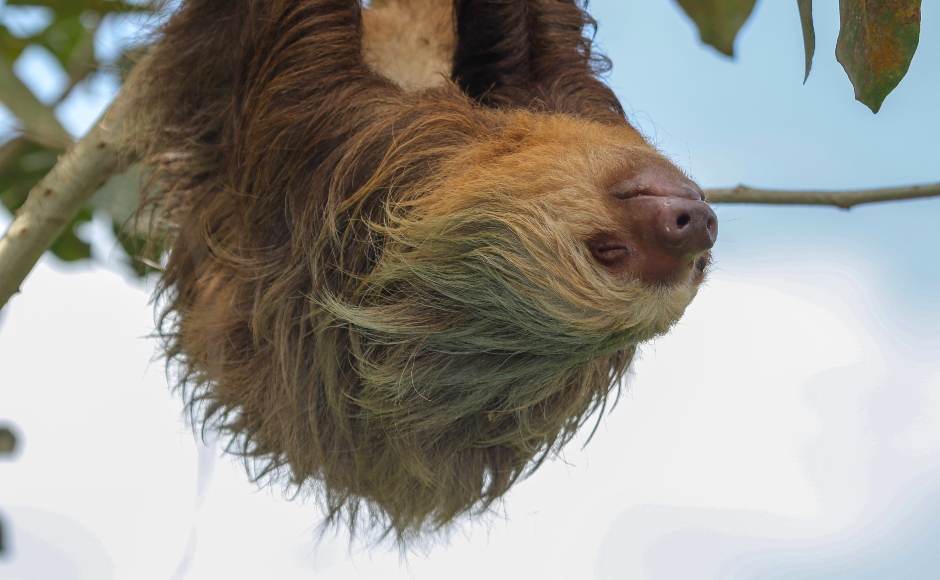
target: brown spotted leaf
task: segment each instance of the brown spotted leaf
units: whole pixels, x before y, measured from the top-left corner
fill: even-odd
[[[812,0],[797,0],[800,18],[804,44],[805,60],[805,66],[804,85],[808,77],[811,70],[815,47],[815,36],[812,11]]]
[[[886,96],[894,89],[906,73],[919,41],[921,10],[921,0],[840,0],[840,30],[836,51],[837,60],[841,63],[854,87],[856,99],[877,113]]]
[[[733,56],[733,45],[738,32],[750,15],[757,0],[676,0],[679,5],[693,21],[698,28],[702,42],[712,46],[725,55]]]

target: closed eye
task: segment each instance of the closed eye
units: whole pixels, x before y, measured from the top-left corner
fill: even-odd
[[[623,262],[629,256],[630,252],[629,248],[623,245],[615,244],[603,244],[601,245],[591,246],[590,250],[593,257],[602,264],[608,266],[613,266]]]
[[[617,199],[626,200],[645,195],[649,195],[649,191],[645,188],[643,189],[627,190],[615,193],[612,195]]]

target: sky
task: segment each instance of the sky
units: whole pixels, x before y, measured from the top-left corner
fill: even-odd
[[[720,220],[715,269],[678,327],[642,349],[624,394],[586,446],[583,437],[511,491],[497,513],[483,522],[465,522],[445,541],[402,555],[394,547],[350,543],[342,533],[317,540],[317,506],[248,484],[240,464],[192,436],[156,358],[150,288],[121,274],[120,252],[102,219],[81,232],[93,242],[94,263],[68,266],[46,256],[0,316],[0,422],[14,424],[23,442],[15,459],[0,462],[0,515],[13,554],[0,561],[0,578],[214,578],[218,577],[435,578],[517,577],[622,579],[742,578],[930,579],[940,567],[940,334],[940,199],[874,205],[850,210],[726,205],[715,208]],[[853,99],[852,87],[833,55],[838,25],[836,2],[815,2],[817,52],[812,73],[803,85],[803,53],[795,2],[760,2],[738,39],[734,61],[700,45],[691,23],[667,0],[594,0],[590,10],[600,24],[596,40],[615,63],[609,80],[639,129],[705,187],[748,185],[771,188],[864,188],[940,181],[940,4],[924,2],[921,43],[907,76],[875,115]],[[103,76],[58,112],[65,126],[78,135],[90,124],[115,90]],[[25,81],[54,97],[57,82],[38,54],[16,64]],[[133,23],[114,22],[110,42],[133,30]]]

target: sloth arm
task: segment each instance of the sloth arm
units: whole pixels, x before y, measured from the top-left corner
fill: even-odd
[[[455,0],[454,9],[457,33],[457,41],[453,62],[452,77],[466,94],[485,105],[496,107],[525,107],[581,116],[604,122],[624,122],[622,107],[613,92],[596,77],[610,68],[608,61],[591,53],[591,40],[584,36],[584,28],[594,27],[594,21],[572,0],[520,0],[512,3],[501,0]]]
[[[283,171],[298,163],[311,167],[323,165],[333,151],[353,135],[360,133],[382,112],[401,107],[401,90],[391,82],[372,71],[364,62],[361,53],[362,27],[361,8],[358,0],[272,0],[254,3],[255,10],[243,49],[243,65],[236,75],[238,121],[235,131],[235,142],[244,144],[235,162],[244,177],[254,185],[284,181]],[[255,189],[243,183],[235,186],[243,191]]]

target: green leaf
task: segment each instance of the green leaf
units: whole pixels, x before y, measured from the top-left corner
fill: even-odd
[[[98,69],[94,51],[94,40],[101,20],[98,20],[83,26],[78,38],[63,64],[73,86],[82,80],[89,74]]]
[[[836,50],[837,59],[841,63],[854,87],[856,99],[877,113],[886,97],[898,84],[906,73],[918,45],[921,19],[921,0],[884,0],[877,2],[866,0],[840,0],[840,30]]]
[[[159,256],[167,250],[161,240],[152,241],[138,235],[129,232],[127,228],[113,221],[113,229],[117,238],[121,244],[127,255],[127,266],[139,277],[144,277],[151,273],[160,272],[161,268],[157,267],[154,262],[147,259],[148,256]]]
[[[0,148],[0,200],[6,208],[12,212],[18,209],[25,201],[29,192],[51,169],[55,164],[61,151],[38,144],[23,137],[19,137],[8,142]]]
[[[83,223],[89,222],[92,218],[91,212],[86,209],[82,209],[72,220],[62,233],[51,246],[49,249],[55,256],[64,261],[76,261],[91,258],[91,249],[89,244],[78,238],[75,232],[76,227]]]
[[[20,55],[29,43],[27,40],[14,36],[4,25],[0,24],[0,58],[5,58],[10,62],[14,62]]]
[[[811,71],[813,57],[815,50],[815,36],[812,11],[812,0],[797,0],[800,18],[804,44],[805,60],[805,66],[804,85]]]
[[[728,56],[734,56],[733,45],[738,32],[750,15],[757,0],[676,0],[679,5],[693,21],[698,28],[702,42],[712,46],[722,53]]]
[[[64,68],[67,64],[69,56],[82,37],[85,29],[77,16],[65,18],[58,18],[34,40],[53,54]]]

